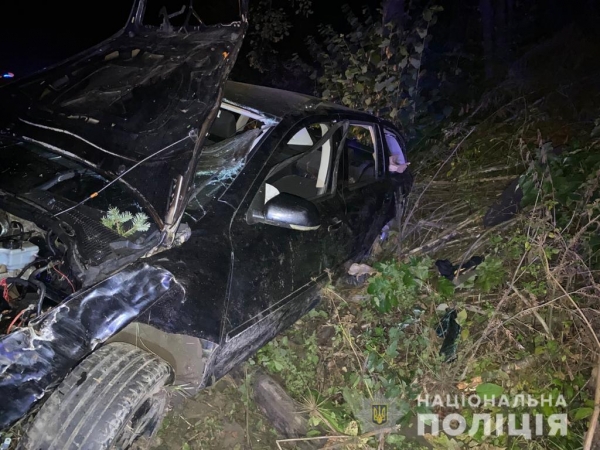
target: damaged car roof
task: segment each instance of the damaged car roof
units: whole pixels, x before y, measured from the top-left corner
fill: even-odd
[[[11,107],[0,107],[0,138],[34,143],[90,166],[113,180],[140,162],[140,166],[124,175],[122,181],[140,198],[160,227],[176,224],[185,206],[195,167],[207,130],[215,116],[221,99],[222,87],[233,65],[241,45],[246,26],[247,2],[240,2],[240,20],[226,25],[208,26],[203,25],[178,27],[145,25],[143,19],[146,0],[136,0],[128,24],[119,33],[93,48],[50,69],[0,89],[0,104]]]
[[[253,85],[231,81],[228,81],[225,86],[224,95],[224,100],[229,103],[248,107],[249,106],[261,113],[265,114],[279,120],[289,114],[305,110],[306,111],[315,110],[319,108],[325,108],[330,110],[353,111],[343,106],[327,102],[315,97],[299,93],[261,86]]]

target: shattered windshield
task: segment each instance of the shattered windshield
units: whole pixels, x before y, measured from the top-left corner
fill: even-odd
[[[186,212],[194,217],[202,216],[206,203],[228,188],[245,166],[254,142],[262,133],[262,129],[252,129],[207,147],[203,151],[197,166],[194,181],[194,192],[188,205]]]

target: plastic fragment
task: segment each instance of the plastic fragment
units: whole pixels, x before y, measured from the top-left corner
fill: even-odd
[[[450,362],[456,359],[456,353],[458,342],[457,342],[461,332],[461,325],[456,321],[457,317],[457,313],[455,309],[449,309],[440,321],[435,331],[436,331],[437,336],[444,339],[439,353],[445,357],[444,362]]]
[[[446,278],[451,281],[456,277],[458,277],[468,272],[473,270],[484,261],[485,258],[482,256],[474,256],[463,263],[462,266],[458,265],[454,265],[448,260],[438,260],[434,263],[438,269],[439,273]]]
[[[12,440],[12,439],[8,437],[4,439],[4,440],[0,446],[0,450],[8,450],[10,447]]]
[[[373,274],[377,272],[376,269],[375,269],[370,266],[366,264],[361,264],[353,263],[350,267],[348,271],[349,275],[358,277],[362,275],[369,274]]]

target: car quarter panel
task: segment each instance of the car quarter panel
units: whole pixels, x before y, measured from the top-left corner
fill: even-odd
[[[75,294],[65,302],[43,316],[39,320],[0,339],[0,418],[0,429],[7,427],[27,413],[35,403],[41,399],[55,386],[87,355],[130,322],[157,300],[173,302],[183,294],[183,288],[166,269],[137,263],[92,287]]]

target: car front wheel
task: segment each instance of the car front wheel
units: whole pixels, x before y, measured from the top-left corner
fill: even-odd
[[[111,343],[94,352],[79,364],[64,380],[48,399],[34,419],[32,424],[19,444],[19,449],[61,450],[80,449],[98,450],[103,449],[143,449],[148,447],[162,420],[167,400],[166,385],[172,381],[172,371],[168,364],[156,356],[127,343]]]

